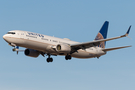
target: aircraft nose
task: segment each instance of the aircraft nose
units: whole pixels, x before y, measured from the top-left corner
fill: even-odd
[[[7,36],[5,35],[3,35],[3,38],[6,42],[7,40]]]
[[[4,41],[6,37],[4,34],[3,37]]]

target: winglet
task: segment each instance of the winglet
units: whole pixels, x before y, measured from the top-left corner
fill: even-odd
[[[130,33],[131,26],[132,25],[130,25],[126,33],[127,34],[125,34],[120,37],[128,37],[129,31]]]
[[[128,36],[128,35],[130,31],[131,25],[125,35]]]

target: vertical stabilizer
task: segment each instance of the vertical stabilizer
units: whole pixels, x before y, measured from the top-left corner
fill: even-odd
[[[95,40],[106,39],[107,37],[107,35],[109,23],[108,21],[105,21],[103,25],[97,35],[95,39]],[[101,42],[99,46],[97,47],[105,48],[105,46],[106,42]]]

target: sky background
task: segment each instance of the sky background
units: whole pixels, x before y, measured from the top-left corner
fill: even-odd
[[[135,90],[135,52],[135,34],[135,1],[133,0],[0,0],[0,40],[1,44],[0,51],[1,49],[0,60],[0,90]],[[134,47],[113,51],[109,52],[105,55],[99,58],[85,59],[80,59],[72,58],[72,60],[66,61],[64,56],[52,56],[55,62],[51,63],[47,63],[45,58],[40,55],[38,58],[33,58],[25,56],[23,52],[20,52],[19,55],[12,51],[12,47],[11,47],[3,40],[2,36],[6,33],[11,30],[22,30],[34,32],[52,36],[63,38],[68,38],[74,41],[82,42],[86,42],[91,41],[94,39],[105,20],[110,21],[109,25],[108,38],[117,36],[125,34],[129,26],[132,25],[131,31],[129,35],[132,39],[124,38],[107,42],[106,48],[121,46],[130,45]]]

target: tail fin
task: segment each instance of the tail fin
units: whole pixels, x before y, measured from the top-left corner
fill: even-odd
[[[107,37],[107,35],[109,23],[108,21],[105,21],[99,32],[96,37],[95,40],[106,39]],[[105,46],[106,42],[101,42],[99,46],[97,47],[105,48]]]

